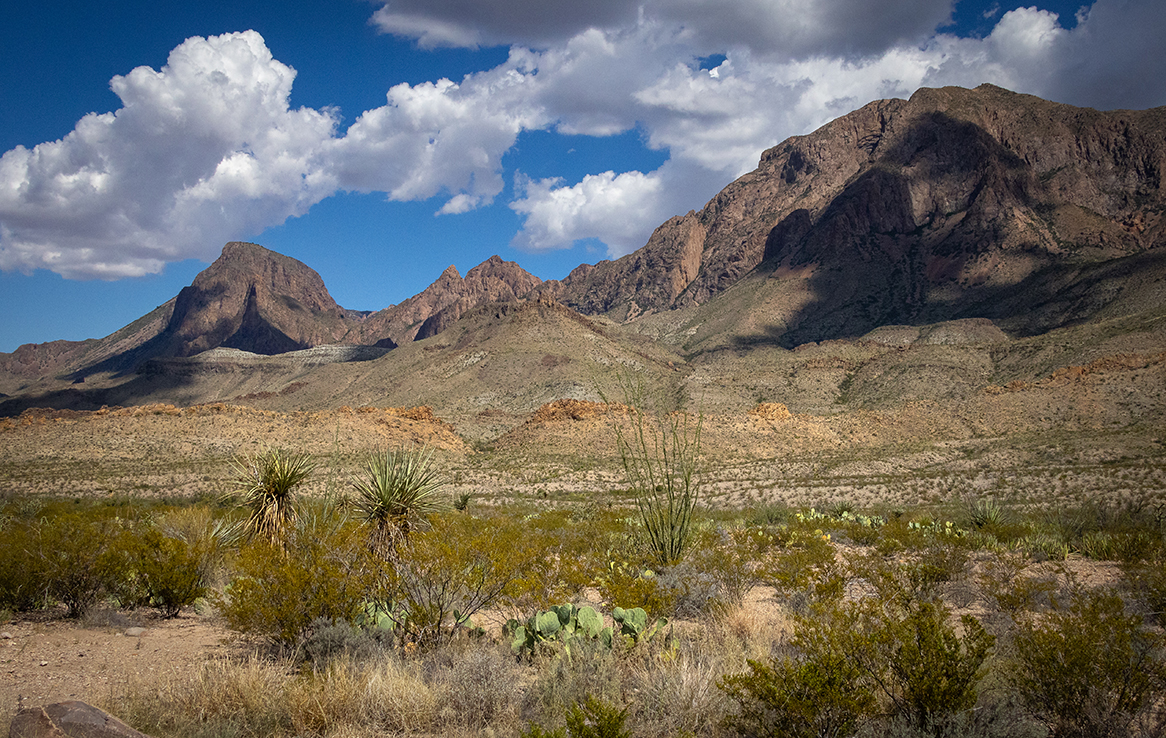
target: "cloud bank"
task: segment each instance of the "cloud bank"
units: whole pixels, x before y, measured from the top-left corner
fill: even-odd
[[[364,112],[342,132],[338,112],[288,106],[295,71],[275,59],[255,31],[188,40],[173,50],[161,71],[140,67],[110,82],[123,105],[117,112],[88,115],[62,140],[9,150],[0,159],[0,269],[48,269],[71,278],[116,278],[158,272],[168,261],[213,257],[225,240],[256,235],[339,191],[380,192],[398,202],[442,197],[436,213],[446,217],[493,204],[513,175],[515,199],[507,205],[524,218],[513,245],[533,251],[568,247],[579,239],[599,239],[613,258],[643,246],[654,227],[672,215],[698,207],[734,177],[753,169],[761,152],[791,135],[805,133],[874,99],[908,95],[921,86],[994,84],[1075,104],[1103,107],[1146,107],[1166,103],[1166,55],[1158,48],[1166,30],[1166,9],[1154,0],[1096,0],[1067,31],[1054,13],[1021,7],[1002,14],[985,38],[961,38],[942,31],[952,14],[952,0],[607,0],[586,4],[556,0],[392,0],[376,10],[372,20],[383,30],[429,47],[510,45],[506,63],[462,78],[388,89],[385,105]],[[526,129],[605,137],[635,128],[643,131],[649,147],[668,151],[668,161],[656,171],[595,172],[574,183],[505,172],[502,158]],[[714,55],[721,62],[711,70],[701,61]]]

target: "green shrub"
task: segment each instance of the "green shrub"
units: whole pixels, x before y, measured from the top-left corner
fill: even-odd
[[[1166,561],[1156,560],[1125,567],[1124,576],[1128,587],[1150,616],[1159,626],[1166,625]]]
[[[845,577],[828,536],[819,530],[805,533],[796,530],[782,532],[778,542],[780,547],[771,554],[768,561],[759,573],[765,576],[785,600],[797,609],[804,609],[807,605],[832,601],[842,596],[845,583]]]
[[[967,569],[969,554],[968,548],[957,545],[951,541],[940,541],[916,553],[903,567],[906,578],[913,592],[923,595],[933,592],[939,585],[960,579]]]
[[[777,526],[786,523],[792,516],[792,511],[788,505],[783,502],[769,502],[759,503],[745,511],[744,523],[748,526],[756,526],[760,527]]]
[[[519,537],[506,536],[510,546],[517,546],[525,563],[515,573],[515,577],[503,593],[500,604],[518,614],[546,608],[553,604],[573,600],[582,589],[591,585],[607,564],[604,554],[606,548],[628,537],[624,521],[609,511],[580,517],[566,510],[548,510],[522,517],[520,523],[515,522],[513,513],[490,518],[505,526],[519,525],[522,531]],[[514,550],[497,550],[493,555],[508,557],[516,555]]]
[[[1059,608],[1039,618],[1030,616],[1019,620],[1015,639],[1016,653],[1012,681],[1030,710],[1047,725],[1055,738],[1126,736],[1133,734],[1136,723],[1145,716],[1161,698],[1166,670],[1162,661],[1164,641],[1162,634],[1145,628],[1140,616],[1126,613],[1121,598],[1112,591],[1089,592],[1077,587],[1067,608]]]
[[[182,608],[189,606],[207,593],[209,579],[216,551],[212,542],[206,540],[190,542],[180,537],[167,535],[154,526],[141,531],[131,531],[122,537],[129,575],[126,579],[131,594],[122,600],[138,600],[132,604],[148,604],[158,609],[164,618],[176,617]]]
[[[624,729],[628,708],[619,708],[589,695],[584,700],[571,706],[565,715],[566,729],[547,731],[534,724],[520,734],[525,738],[631,738],[632,734]]]
[[[427,648],[451,641],[461,628],[472,627],[471,618],[480,611],[500,601],[520,575],[534,565],[542,553],[525,545],[523,528],[516,521],[482,520],[459,514],[434,517],[431,530],[412,535],[400,550],[389,577],[387,595],[393,604],[386,612],[419,647]]]
[[[335,508],[323,508],[303,514],[285,538],[283,548],[274,546],[264,538],[253,540],[240,550],[237,561],[237,575],[216,601],[229,626],[240,631],[265,636],[282,645],[292,645],[306,635],[311,623],[317,619],[353,622],[363,614],[365,602],[376,593],[381,571],[368,549],[362,531],[355,525],[347,523]]]
[[[904,725],[940,736],[946,725],[954,724],[952,717],[975,706],[983,667],[994,640],[973,617],[964,617],[960,635],[948,624],[949,610],[937,599],[920,591],[911,568],[870,556],[853,562],[851,572],[855,582],[867,586],[870,595],[856,600],[824,599],[811,604],[807,612],[796,617],[796,630],[789,643],[793,654],[773,659],[767,664],[751,661],[749,673],[722,678],[721,686],[740,706],[739,714],[730,721],[730,726],[747,735],[847,735],[855,730],[861,718],[874,713],[878,697],[884,698]]]
[[[6,523],[0,530],[0,609],[24,612],[35,610],[46,605],[49,586],[43,560],[39,556],[40,549],[36,527],[29,522],[12,520]]]
[[[1126,563],[1134,563],[1157,556],[1163,547],[1162,511],[1150,508],[1140,500],[1120,505],[1111,503],[1093,502],[1077,507],[1052,509],[1044,512],[1042,523],[1045,531],[1051,531],[1072,549],[1098,560],[1114,560]]]
[[[654,616],[675,612],[677,599],[681,593],[679,589],[662,586],[660,578],[653,570],[638,566],[628,561],[613,560],[608,562],[606,571],[595,579],[595,585],[605,603],[613,607],[642,607]]]
[[[885,663],[887,678],[878,680],[900,716],[909,724],[931,735],[943,735],[942,727],[949,724],[951,715],[970,710],[976,705],[978,683],[983,675],[982,668],[995,639],[971,616],[961,618],[963,634],[958,636],[948,624],[948,610],[940,602],[914,602],[902,617],[891,617],[886,620],[877,639],[879,660]]]
[[[623,729],[628,713],[627,707],[622,709],[589,695],[582,703],[575,704],[568,712],[565,719],[568,735],[572,738],[631,738],[631,733]]]
[[[964,522],[968,531],[968,543],[970,547],[995,549],[1022,540],[1029,531],[1029,526],[999,501],[989,498],[983,498],[970,503],[965,509]]]
[[[106,593],[125,577],[124,558],[114,546],[119,537],[118,521],[77,514],[64,514],[44,520],[36,526],[36,553],[45,578],[49,597],[66,605],[71,618],[81,617]]]
[[[851,735],[856,730],[859,720],[874,710],[875,702],[871,691],[861,684],[862,675],[840,656],[826,653],[800,658],[773,659],[769,664],[748,660],[749,673],[724,676],[717,685],[738,704],[738,712],[727,720],[727,727],[747,736],[771,736],[775,738],[790,738]]]
[[[863,666],[871,661],[874,642],[862,624],[855,609],[832,605],[816,607],[812,615],[798,619],[798,627],[790,643],[791,654],[772,658],[767,662],[747,660],[748,672],[722,676],[717,686],[737,703],[737,712],[726,719],[727,727],[743,735],[785,737],[848,736],[855,731],[861,719],[873,713],[877,706],[868,673]]]

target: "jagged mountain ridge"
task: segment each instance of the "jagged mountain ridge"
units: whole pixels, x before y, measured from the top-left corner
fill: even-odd
[[[643,249],[621,259],[578,268],[561,282],[549,281],[541,289],[579,311],[625,321],[653,313],[703,305],[758,270],[786,281],[790,298],[766,330],[784,337],[783,344],[860,335],[881,323],[930,322],[976,315],[972,307],[1048,268],[1088,266],[1147,251],[1161,244],[1166,230],[1162,173],[1166,166],[1166,109],[1102,112],[1059,104],[985,85],[975,89],[921,89],[909,100],[876,101],[807,135],[794,137],[763,153],[758,169],[730,184],[700,211],[674,218],[659,227]],[[1046,314],[1039,326],[1016,326],[1019,331],[1044,330],[1089,316],[1076,314],[1060,321]]]
[[[220,257],[168,303],[106,338],[76,342],[66,341],[24,345],[11,354],[0,354],[0,375],[8,375],[5,387],[65,372],[75,381],[98,373],[130,373],[151,359],[192,356],[214,348],[231,348],[264,355],[273,355],[328,344],[353,344],[390,348],[412,340],[431,318],[439,317],[447,325],[468,310],[487,303],[511,300],[528,293],[542,281],[496,255],[470,270],[463,279],[452,265],[429,288],[404,302],[369,315],[342,308],[332,298],[318,273],[299,261],[251,243],[231,242],[225,246]]]
[[[318,274],[302,263],[251,244],[228,243],[221,257],[169,303],[104,340],[25,347],[0,359],[0,391],[30,393],[29,379],[67,370],[75,380],[103,372],[129,372],[155,358],[188,356],[219,346],[268,355],[331,342],[391,347],[439,335],[481,305],[533,297],[554,298],[581,314],[608,316],[628,328],[684,347],[687,357],[722,349],[745,350],[762,344],[788,348],[811,341],[861,336],[882,325],[916,325],[987,316],[1014,335],[1030,335],[1097,318],[1119,318],[1166,305],[1162,176],[1166,162],[1166,110],[1104,112],[1068,107],[986,86],[975,89],[921,90],[909,100],[879,101],[765,152],[757,170],[735,181],[701,210],[663,223],[644,248],[620,260],[578,267],[565,280],[544,282],[496,256],[469,271],[464,279],[452,266],[422,293],[369,316],[345,310],[334,303]]]
[[[487,303],[515,300],[529,293],[541,284],[541,280],[525,271],[514,262],[506,262],[496,255],[469,270],[463,279],[452,264],[425,290],[399,304],[374,313],[345,336],[345,342],[360,344],[381,344],[387,338],[397,345],[440,332],[437,326],[448,326],[467,311]]]

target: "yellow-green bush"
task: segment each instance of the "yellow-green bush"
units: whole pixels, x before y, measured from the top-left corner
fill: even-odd
[[[248,543],[239,551],[236,563],[237,575],[216,600],[230,627],[240,631],[262,635],[282,644],[293,644],[305,634],[312,621],[321,618],[351,622],[363,613],[364,603],[375,595],[383,573],[380,563],[370,552],[361,529],[333,509],[320,509],[302,514],[294,527],[288,531],[281,548],[260,537]]]
[[[1015,639],[1016,653],[1012,675],[1013,684],[1030,710],[1048,726],[1054,738],[1125,736],[1136,734],[1137,723],[1160,703],[1166,683],[1166,665],[1162,662],[1166,640],[1161,633],[1145,627],[1141,615],[1127,613],[1120,597],[1113,591],[1088,591],[1077,587],[1066,605],[1036,618],[1030,614],[1018,620]]]
[[[829,606],[816,609],[813,617],[800,619],[787,653],[763,661],[747,660],[748,672],[722,676],[717,685],[737,703],[737,711],[727,719],[726,726],[741,735],[783,737],[849,736],[856,730],[861,720],[875,711],[877,704],[868,673],[864,669],[874,648],[873,640],[863,631],[856,610]]]
[[[836,559],[835,550],[827,534],[818,529],[806,531],[795,530],[781,531],[778,537],[780,548],[774,550],[762,571],[781,596],[798,607],[814,602],[830,601],[841,596],[845,582],[841,566]]]
[[[119,589],[137,598],[136,604],[150,605],[158,609],[166,619],[177,616],[181,609],[190,605],[206,594],[215,550],[212,542],[206,540],[190,542],[181,537],[168,535],[153,526],[128,532],[122,538],[122,550],[126,558],[127,576]]]
[[[0,609],[22,612],[34,610],[44,606],[48,595],[48,581],[44,563],[39,554],[40,550],[37,527],[27,521],[9,520],[0,530]]]
[[[461,627],[468,626],[476,613],[501,601],[525,573],[547,563],[540,559],[542,553],[531,546],[521,525],[513,520],[481,519],[456,513],[434,516],[430,530],[413,534],[399,551],[388,576],[386,596],[393,604],[388,614],[421,646],[430,647],[450,641]]]
[[[119,538],[120,520],[74,513],[61,515],[46,519],[36,525],[33,544],[45,577],[49,597],[68,606],[68,617],[80,617],[121,579],[125,576],[123,557],[115,545]]]

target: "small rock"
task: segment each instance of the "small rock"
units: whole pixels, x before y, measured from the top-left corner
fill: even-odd
[[[139,637],[143,636],[146,631],[146,629],[142,627],[130,627],[125,630],[124,635],[130,637]]]
[[[48,661],[41,661],[40,664],[41,667],[46,666],[48,665]]]
[[[13,638],[13,635],[9,632],[5,631],[5,632],[0,633],[0,639],[9,640]]]

